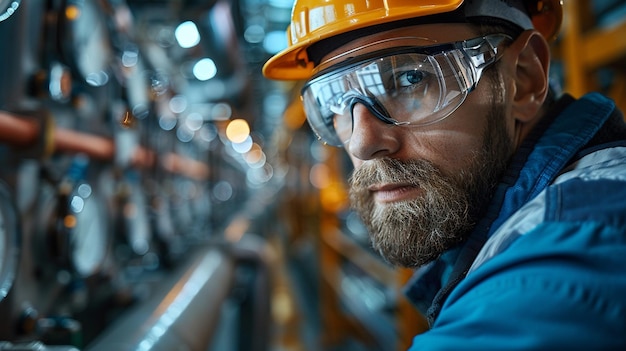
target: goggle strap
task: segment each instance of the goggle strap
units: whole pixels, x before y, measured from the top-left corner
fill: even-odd
[[[472,61],[472,66],[475,67],[477,75],[475,76],[478,78],[482,75],[482,71],[488,66],[497,61],[501,53],[499,49],[502,43],[511,39],[510,37],[502,34],[491,34],[483,37],[466,41],[463,50],[467,53],[467,57]],[[476,79],[477,82],[480,79]]]

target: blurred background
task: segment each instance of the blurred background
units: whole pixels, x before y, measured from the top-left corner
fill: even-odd
[[[260,67],[273,54],[286,47],[286,32],[293,0],[0,0],[0,350],[303,350],[405,350],[413,337],[427,328],[423,318],[403,296],[402,287],[412,272],[389,267],[370,250],[366,231],[347,205],[345,177],[352,171],[342,151],[319,144],[308,128],[298,98],[300,82],[277,82],[263,79]],[[554,47],[552,76],[555,89],[579,96],[590,90],[601,90],[626,108],[626,5],[618,0],[565,0],[565,21]]]

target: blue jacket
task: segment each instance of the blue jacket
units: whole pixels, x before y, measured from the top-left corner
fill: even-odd
[[[568,95],[559,101],[557,109],[535,129],[515,155],[484,216],[466,243],[447,253],[439,260],[417,271],[407,288],[407,294],[418,306],[426,309],[432,329],[415,337],[411,350],[626,350],[626,128],[622,116],[611,101],[598,94],[589,94],[576,101]]]

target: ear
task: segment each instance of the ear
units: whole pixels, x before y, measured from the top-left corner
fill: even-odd
[[[513,115],[518,122],[525,123],[532,121],[538,114],[549,90],[549,79],[548,79],[550,56],[549,45],[540,33],[534,30],[530,30],[522,33],[509,48],[512,61],[515,64],[512,71],[514,80],[515,92],[513,99],[512,108]]]

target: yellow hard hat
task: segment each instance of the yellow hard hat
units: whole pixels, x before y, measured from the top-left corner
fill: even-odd
[[[307,52],[308,47],[325,39],[362,28],[419,17],[448,13],[456,10],[465,2],[461,0],[296,0],[291,13],[291,22],[287,30],[288,47],[268,60],[263,68],[263,74],[270,79],[293,80],[308,79],[311,75],[314,65]],[[549,40],[554,39],[558,33],[562,18],[562,0],[466,0],[465,17],[497,17],[516,24],[524,29],[535,28]],[[524,7],[525,14],[518,10],[520,6]],[[508,3],[518,3],[518,8]]]

